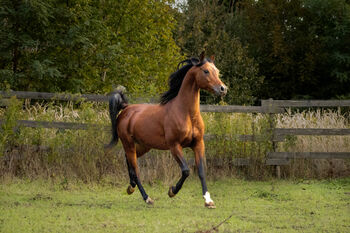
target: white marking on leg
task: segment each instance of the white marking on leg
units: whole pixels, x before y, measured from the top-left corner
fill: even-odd
[[[204,194],[206,195],[203,195],[204,200],[205,198],[205,203],[208,203],[213,202],[213,201],[210,196],[210,193],[208,191]]]
[[[154,201],[149,197],[146,197],[148,198],[144,201],[148,204],[149,204],[153,205]]]

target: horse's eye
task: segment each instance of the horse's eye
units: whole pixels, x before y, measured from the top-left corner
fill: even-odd
[[[205,74],[209,74],[209,71],[207,70],[203,70]]]

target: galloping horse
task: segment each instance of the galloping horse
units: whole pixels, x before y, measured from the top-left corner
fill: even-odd
[[[227,88],[219,78],[219,71],[214,64],[214,57],[207,59],[202,52],[200,59],[193,58],[185,60],[179,63],[178,70],[172,74],[169,79],[169,90],[162,95],[160,104],[155,105],[145,104],[138,104],[128,105],[125,95],[120,91],[114,92],[109,99],[109,107],[112,126],[113,137],[109,146],[115,145],[120,137],[125,152],[127,165],[130,178],[130,184],[127,189],[127,194],[132,194],[137,186],[144,200],[148,204],[153,204],[154,202],[147,194],[140,182],[137,158],[142,156],[151,149],[170,150],[172,154],[182,170],[182,175],[176,185],[170,187],[168,193],[169,197],[173,197],[178,193],[187,177],[189,176],[190,171],[183,156],[183,148],[190,147],[194,151],[195,157],[195,162],[198,169],[198,173],[201,183],[203,196],[205,200],[205,206],[209,208],[215,208],[214,203],[209,194],[205,180],[204,161],[204,143],[203,139],[204,131],[204,124],[200,112],[200,89],[204,89],[217,95],[224,96],[227,92]]]

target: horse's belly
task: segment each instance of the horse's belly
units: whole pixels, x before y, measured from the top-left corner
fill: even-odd
[[[156,149],[165,150],[169,149],[169,148],[166,143],[164,137],[154,136],[156,135],[150,136],[143,136],[137,135],[134,140],[139,144],[148,148],[152,148]]]
[[[164,150],[169,149],[165,140],[164,131],[160,125],[153,121],[150,122],[137,124],[136,123],[133,132],[133,137],[135,141],[136,142],[149,148],[159,149]]]
[[[180,143],[181,145],[181,146],[185,148],[185,147],[189,147],[193,145],[194,138],[192,137],[187,137]]]

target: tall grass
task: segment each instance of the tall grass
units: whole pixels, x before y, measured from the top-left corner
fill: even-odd
[[[93,128],[86,130],[65,130],[21,127],[13,131],[17,119],[29,120],[89,123],[109,126],[110,122],[106,104],[96,103],[37,102],[32,104],[28,101],[20,102],[13,98],[9,107],[0,109],[0,119],[5,119],[5,123],[1,126],[0,149],[0,172],[1,176],[48,177],[55,179],[77,178],[86,182],[95,181],[100,181],[110,176],[114,182],[122,180],[127,182],[128,178],[124,154],[120,143],[113,149],[108,151],[104,150],[104,145],[108,143],[111,137],[110,132]],[[206,128],[206,134],[216,135],[216,137],[206,142],[206,150],[208,177],[214,179],[225,176],[241,176],[262,179],[272,176],[275,168],[264,165],[266,153],[272,150],[272,146],[269,140],[270,136],[268,129],[270,124],[268,116],[261,114],[248,114],[202,113]],[[282,128],[346,128],[350,126],[349,117],[338,111],[324,110],[292,112],[277,115],[275,121],[277,127]],[[168,151],[161,151],[153,150],[139,159],[142,181],[151,183],[159,181],[170,183],[174,183],[180,175],[180,169]],[[349,164],[343,160],[298,160],[282,168],[282,174],[286,177],[325,177],[346,175],[349,170]],[[314,136],[289,137],[287,141],[278,145],[277,150],[284,151],[350,151],[350,136],[344,136],[319,137]],[[243,142],[239,140],[239,136],[245,134],[262,135],[263,140],[259,142]],[[238,167],[229,162],[235,158],[249,158],[253,165]],[[185,157],[193,165],[193,152],[189,149],[184,149]],[[216,158],[220,158],[222,162],[218,164]]]
[[[342,114],[340,110],[331,110],[327,109],[323,110],[317,109],[318,110],[311,111],[293,112],[290,110],[285,114],[281,114],[277,115],[276,124],[278,128],[350,128],[350,122],[349,113]],[[286,143],[280,143],[278,150],[282,151],[299,152],[350,152],[350,136],[298,136],[296,137],[289,137]],[[345,161],[341,159],[327,159],[307,160],[299,159],[289,166],[284,167],[283,172],[285,176],[294,176],[298,177],[302,176],[311,177],[334,177],[346,175],[350,175],[350,171],[349,160]]]

